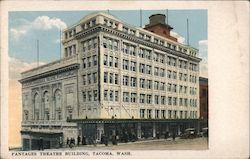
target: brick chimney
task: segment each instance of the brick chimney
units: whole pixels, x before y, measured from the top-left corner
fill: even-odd
[[[149,17],[150,23],[146,25],[144,29],[152,32],[156,34],[164,37],[177,42],[177,38],[174,37],[170,35],[170,32],[173,28],[169,25],[165,23],[166,16],[163,14],[154,14]]]

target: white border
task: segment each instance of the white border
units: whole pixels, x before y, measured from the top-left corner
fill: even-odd
[[[249,158],[249,63],[249,2],[245,1],[236,2],[230,1],[208,1],[204,2],[196,1],[187,2],[183,1],[0,1],[1,5],[0,11],[1,31],[1,71],[1,154],[3,158],[14,158],[8,155],[8,120],[8,90],[8,57],[8,11],[36,11],[41,10],[45,11],[60,10],[96,10],[117,9],[117,10],[132,9],[208,9],[208,37],[209,45],[208,51],[209,67],[208,65],[209,83],[209,125],[210,131],[209,150],[203,151],[182,151],[178,150],[174,151],[134,151],[134,155],[126,158],[184,158]]]

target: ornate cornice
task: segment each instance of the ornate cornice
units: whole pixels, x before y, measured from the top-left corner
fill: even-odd
[[[136,35],[130,35],[118,30],[108,27],[100,24],[93,27],[86,30],[87,31],[82,31],[76,34],[74,38],[79,39],[85,36],[92,35],[93,33],[102,32],[100,31],[107,33],[112,34],[121,38],[129,40],[149,47],[157,49],[167,53],[170,54],[190,60],[197,62],[199,62],[203,59],[196,57],[192,56],[187,54],[185,54],[179,51],[173,50],[169,48],[154,43],[150,41],[147,41],[135,36]]]
[[[73,70],[79,69],[80,65],[81,64],[76,63],[74,64],[73,64],[63,67],[57,68],[59,69],[52,70],[42,73],[39,74],[39,73],[29,77],[21,79],[21,80],[18,81],[23,84],[23,83],[32,81],[38,79],[44,78],[50,76],[62,73]]]

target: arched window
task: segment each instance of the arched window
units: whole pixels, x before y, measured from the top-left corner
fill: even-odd
[[[49,120],[50,118],[50,113],[49,98],[49,93],[47,92],[45,92],[43,97],[44,101],[43,100],[44,104],[44,118],[45,120]]]
[[[39,100],[39,96],[37,92],[34,96],[34,118],[35,120],[39,120],[40,116],[39,118],[40,111]]]
[[[62,109],[61,111],[62,105],[62,98],[61,91],[60,90],[56,90],[54,95],[55,103],[55,119],[57,120],[61,120],[62,119],[61,115]]]

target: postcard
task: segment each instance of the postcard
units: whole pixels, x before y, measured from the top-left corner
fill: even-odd
[[[249,134],[249,116],[247,103],[249,68],[249,64],[247,50],[249,45],[240,41],[250,41],[244,32],[249,34],[249,21],[246,15],[241,14],[249,11],[249,4],[242,2],[210,2],[126,1],[45,1],[3,1],[1,5],[1,93],[1,158],[63,158],[104,159],[157,158],[247,158],[249,154],[248,144]],[[223,14],[219,8],[223,8]]]

